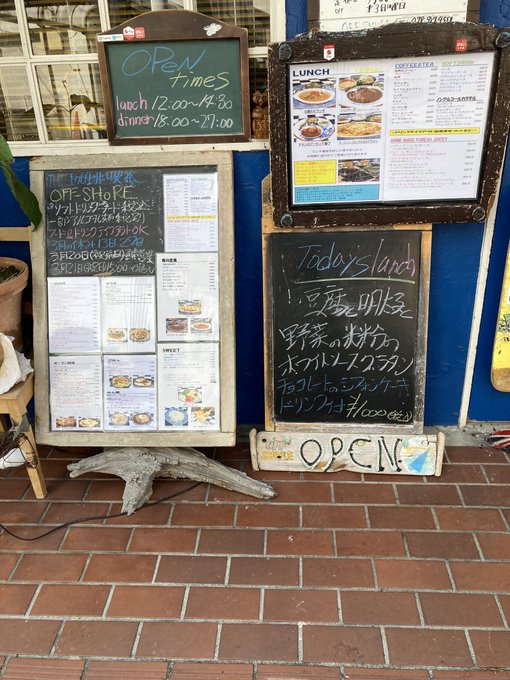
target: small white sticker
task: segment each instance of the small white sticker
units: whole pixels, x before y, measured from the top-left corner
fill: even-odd
[[[125,37],[121,34],[111,34],[109,35],[98,35],[97,37],[97,41],[100,42],[106,42],[123,41]]]
[[[333,59],[335,55],[335,46],[331,44],[327,44],[329,45],[324,45],[324,52],[323,50],[324,59],[329,60],[329,61]]]

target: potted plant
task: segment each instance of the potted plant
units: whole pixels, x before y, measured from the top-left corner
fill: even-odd
[[[0,318],[0,333],[14,337],[13,345],[17,349],[22,349],[21,320],[21,295],[28,281],[28,266],[22,261],[14,258],[0,257],[0,304],[2,311]],[[0,133],[0,165],[4,176],[9,187],[22,210],[36,228],[42,218],[37,199],[27,186],[17,178],[11,166],[14,161],[11,151],[4,137]]]

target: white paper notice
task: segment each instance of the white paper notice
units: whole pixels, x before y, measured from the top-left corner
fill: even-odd
[[[442,23],[447,24],[453,21],[466,21],[466,16],[468,0],[429,0],[425,3],[421,0],[331,0],[320,0],[320,28],[324,31],[348,31],[361,30],[396,22],[409,21],[420,24]]]
[[[48,278],[48,320],[49,352],[53,354],[60,353],[78,353],[99,352],[101,348],[100,331],[100,279],[91,277],[75,277],[71,278]]]
[[[218,200],[217,173],[180,174],[163,175],[164,191],[165,247],[165,251],[178,252],[213,252],[218,250]]]
[[[149,430],[155,430],[157,421],[156,404],[156,355],[104,355],[104,421],[106,430],[126,430],[130,431]]]
[[[184,254],[157,254],[157,321],[159,341],[217,341],[219,337],[218,265],[218,255],[214,253],[188,253]]]
[[[384,172],[384,200],[476,199],[477,195],[492,74],[493,60],[492,52],[417,59],[403,59],[393,64],[390,76],[392,91]]]
[[[476,199],[485,137],[494,55],[488,52],[427,57],[290,65],[291,144],[292,203],[298,205],[465,199]]]
[[[155,352],[155,285],[153,277],[111,277],[102,279],[101,293],[102,305],[102,343],[103,351],[113,353],[140,353]]]
[[[179,343],[158,344],[158,392],[159,430],[220,430],[220,412],[219,345],[215,343],[197,343],[193,344]]]
[[[78,430],[83,432],[102,430],[102,382],[101,357],[92,355],[84,356],[53,356],[49,358],[51,431],[57,431]]]

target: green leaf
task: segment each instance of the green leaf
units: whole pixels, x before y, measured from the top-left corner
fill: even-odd
[[[42,215],[39,206],[37,198],[33,193],[24,183],[20,181],[16,175],[12,171],[14,188],[13,192],[15,197],[18,202],[21,209],[30,220],[35,228],[39,225],[42,219]]]
[[[13,179],[14,173],[10,165],[6,162],[0,161],[0,165],[2,169],[5,179],[12,193],[15,194]]]
[[[12,154],[5,138],[0,134],[0,161],[5,161],[8,163],[12,163],[14,160]]]
[[[14,160],[9,147],[4,137],[0,133],[0,165],[7,183],[14,196],[23,212],[33,224],[34,229],[40,224],[42,217],[37,197],[33,193],[24,183],[19,180],[10,165]]]

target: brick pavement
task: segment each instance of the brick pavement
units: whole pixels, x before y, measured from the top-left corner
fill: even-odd
[[[510,680],[510,454],[488,448],[449,446],[441,478],[333,474],[251,472],[246,444],[216,452],[220,460],[272,483],[279,495],[269,503],[206,485],[125,518],[95,520],[65,528],[37,542],[20,542],[0,532],[0,677],[4,680],[44,679],[59,680],[219,680]],[[49,491],[48,499],[36,501],[23,469],[0,478],[0,522],[29,537],[67,520],[119,512],[124,483],[116,478],[99,475],[70,480],[65,467],[78,453],[47,448],[43,463]],[[188,482],[156,480],[153,500],[188,487]]]

